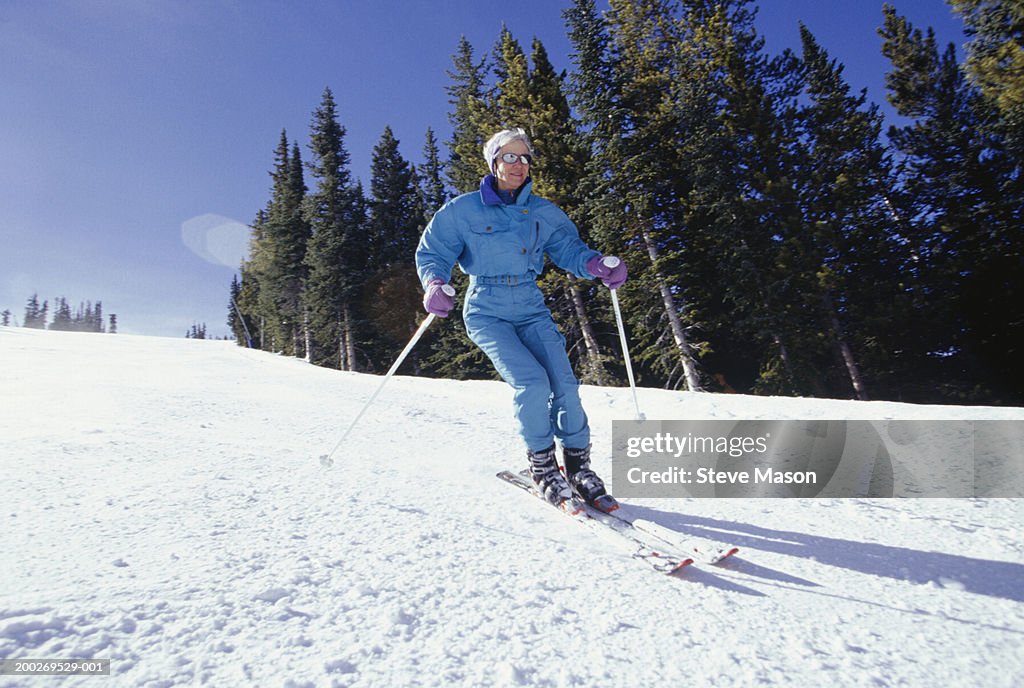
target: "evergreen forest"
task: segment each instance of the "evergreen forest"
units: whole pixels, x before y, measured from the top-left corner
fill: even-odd
[[[117,334],[117,314],[109,314],[109,330],[105,323],[102,302],[98,301],[94,304],[90,301],[83,302],[73,311],[65,297],[59,297],[54,300],[53,316],[50,320],[50,301],[39,302],[38,294],[33,294],[26,302],[24,314],[23,326],[29,328],[62,331],[88,332],[101,333],[107,332]],[[4,310],[2,322],[3,326],[10,326],[11,311]]]
[[[757,5],[749,0],[611,0],[603,13],[592,0],[574,0],[564,12],[572,65],[556,68],[540,40],[524,45],[506,28],[484,52],[463,38],[455,48],[448,77],[450,139],[441,142],[428,126],[416,162],[406,157],[388,125],[375,145],[368,188],[351,175],[345,129],[329,87],[312,113],[306,146],[283,130],[273,152],[269,199],[253,218],[250,254],[230,286],[229,323],[239,343],[346,371],[386,372],[425,315],[412,253],[433,212],[457,194],[475,191],[487,170],[480,151],[485,140],[501,127],[524,127],[539,153],[531,172],[536,193],[565,209],[589,246],[627,261],[631,279],[618,291],[639,385],[670,389],[937,403],[1024,404],[1024,178],[1024,4],[1007,0],[949,0],[968,37],[963,57],[887,4],[878,18],[888,99],[899,123],[886,122],[880,108],[844,78],[844,68],[804,25],[801,50],[768,55],[754,22]],[[587,384],[622,385],[626,379],[608,289],[549,268],[540,281],[580,379]],[[401,373],[461,379],[494,377],[491,366],[464,334],[459,308],[438,320],[406,361]],[[466,279],[457,269],[452,282],[462,294]]]

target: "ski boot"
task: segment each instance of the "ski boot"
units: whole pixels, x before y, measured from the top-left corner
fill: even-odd
[[[537,489],[548,502],[556,506],[572,498],[572,489],[561,472],[557,463],[555,446],[553,445],[547,449],[539,451],[528,451],[528,456],[531,476]]]
[[[618,502],[608,493],[602,480],[590,467],[590,445],[585,448],[575,449],[566,447],[562,450],[568,482],[574,493],[588,504],[601,511],[609,513],[619,508]]]

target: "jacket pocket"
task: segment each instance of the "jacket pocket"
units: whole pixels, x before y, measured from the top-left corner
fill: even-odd
[[[495,274],[496,270],[500,271],[499,265],[502,261],[502,256],[509,251],[509,243],[512,238],[507,226],[488,224],[473,224],[470,228],[467,246],[474,258],[477,267],[476,274]]]
[[[471,232],[477,236],[487,237],[500,235],[507,230],[507,227],[496,226],[492,225],[475,224],[470,227]]]

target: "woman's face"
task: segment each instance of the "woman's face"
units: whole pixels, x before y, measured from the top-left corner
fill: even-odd
[[[495,163],[495,175],[499,190],[514,190],[522,186],[529,174],[529,166],[521,160],[511,164],[503,162],[500,158],[503,153],[527,154],[531,151],[523,141],[514,140],[501,148],[498,152],[498,158]]]

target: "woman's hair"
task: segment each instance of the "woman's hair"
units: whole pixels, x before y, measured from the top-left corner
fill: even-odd
[[[527,147],[528,151],[531,155],[535,154],[533,146],[529,138],[524,129],[519,128],[501,130],[493,135],[486,143],[483,148],[483,154],[489,169],[493,173],[493,164],[499,150],[506,145],[513,141],[522,141]]]

